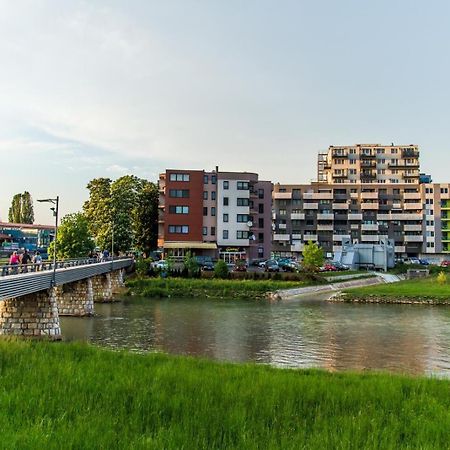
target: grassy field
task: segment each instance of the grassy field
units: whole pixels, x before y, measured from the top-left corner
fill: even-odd
[[[131,294],[147,297],[179,297],[240,298],[264,298],[267,292],[272,292],[281,289],[287,289],[307,286],[308,282],[297,282],[266,280],[228,280],[212,279],[158,278],[137,278],[126,281]]]
[[[368,298],[372,297],[398,299],[411,299],[427,301],[431,299],[437,302],[450,301],[450,281],[443,284],[438,284],[436,277],[428,277],[428,278],[409,280],[399,282],[359,288],[354,288],[343,291],[349,299],[356,298]]]
[[[450,440],[450,381],[414,378],[382,374],[332,374],[314,370],[302,371],[273,369],[265,366],[224,364],[158,354],[141,355],[103,350],[81,344],[59,344],[1,341],[0,346],[0,448],[11,449],[232,449],[379,449],[448,448]]]

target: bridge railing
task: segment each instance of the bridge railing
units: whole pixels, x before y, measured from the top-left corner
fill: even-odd
[[[37,272],[52,271],[54,266],[53,261],[43,261],[42,263],[20,264],[0,266],[0,277]],[[129,259],[129,257],[110,257],[106,258],[82,258],[62,260],[56,261],[56,269],[60,269],[87,265],[110,261],[111,262],[123,259]]]

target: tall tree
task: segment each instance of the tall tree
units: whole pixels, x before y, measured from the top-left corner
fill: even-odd
[[[141,180],[142,182],[138,192],[134,216],[135,232],[135,248],[147,254],[151,251],[157,248],[158,226],[158,206],[159,194],[157,184],[145,180]]]
[[[322,248],[315,242],[309,241],[305,246],[303,252],[303,265],[307,271],[312,272],[317,272],[324,262],[324,253]]]
[[[9,210],[8,218],[10,222],[30,224],[34,223],[34,211],[32,198],[29,192],[25,191],[24,193],[20,194],[15,194],[12,200],[11,206]]]
[[[62,219],[61,224],[58,229],[57,244],[57,258],[60,259],[74,258],[87,256],[94,247],[94,241],[89,231],[89,224],[84,214],[80,213],[68,214]],[[49,248],[49,254],[52,258],[54,250],[54,242],[52,242]]]

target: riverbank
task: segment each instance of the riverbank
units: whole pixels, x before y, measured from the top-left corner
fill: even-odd
[[[397,283],[366,287],[345,289],[340,293],[330,298],[330,301],[343,302],[368,303],[418,304],[445,305],[450,305],[450,283],[446,282],[442,284],[438,283],[436,276],[424,278],[402,281]]]
[[[313,284],[313,282],[303,281],[250,280],[197,279],[177,278],[136,278],[126,281],[129,295],[133,295],[154,298],[180,297],[205,298],[239,298],[260,299],[267,298],[267,294],[281,289],[289,289],[303,287]],[[320,284],[320,281],[316,281],[315,284]]]
[[[274,369],[264,366],[223,364],[200,360],[156,354],[139,355],[126,352],[112,352],[82,344],[0,341],[0,426],[3,446],[8,449],[63,448],[184,448],[191,449],[236,448],[446,448],[450,439],[450,381],[383,374],[335,374],[312,370],[303,371]]]

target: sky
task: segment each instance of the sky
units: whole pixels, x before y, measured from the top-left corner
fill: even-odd
[[[79,211],[87,197],[86,183],[94,177],[116,178],[129,173],[155,181],[166,167],[209,170],[218,165],[222,170],[258,172],[262,178],[284,183],[304,183],[315,179],[317,153],[332,145],[349,145],[358,143],[419,144],[422,154],[422,171],[432,174],[435,182],[450,182],[448,125],[450,121],[449,73],[450,69],[450,1],[380,0],[368,2],[357,0],[163,0],[88,0],[0,0],[0,219],[5,220],[13,194],[29,190],[34,199],[60,196],[62,214]],[[36,222],[53,223],[47,205],[35,204]]]

